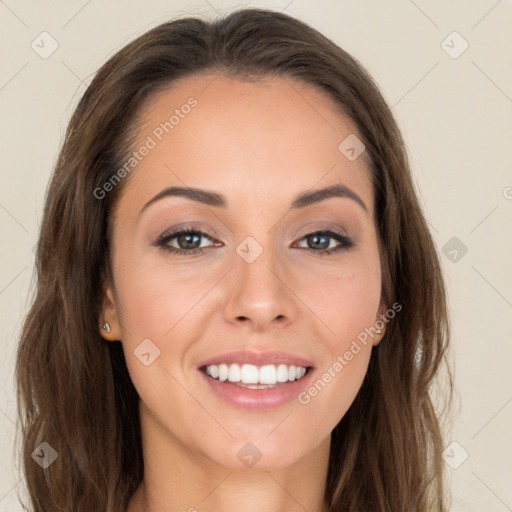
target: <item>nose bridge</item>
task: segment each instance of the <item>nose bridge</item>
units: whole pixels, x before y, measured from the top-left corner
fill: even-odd
[[[263,235],[248,236],[239,243],[233,254],[233,271],[231,275],[231,283],[226,302],[226,313],[228,320],[233,321],[242,319],[251,321],[255,326],[262,328],[275,320],[283,322],[292,320],[294,315],[293,295],[285,284],[287,280],[283,270],[286,266],[281,264],[281,256],[271,234],[267,233]]]

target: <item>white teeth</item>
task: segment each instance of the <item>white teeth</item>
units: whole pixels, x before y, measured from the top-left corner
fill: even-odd
[[[243,364],[241,368],[237,363],[229,364],[210,365],[206,367],[206,373],[211,377],[222,382],[228,380],[234,383],[240,382],[244,384],[254,384],[273,385],[290,381],[298,380],[304,376],[306,372],[306,367],[297,367],[293,365],[288,366],[284,364],[274,365],[267,365],[260,367],[250,364]],[[260,386],[246,386],[252,389],[260,389]]]
[[[262,384],[276,384],[276,367],[273,365],[267,365],[260,368],[259,373],[259,382]]]
[[[288,368],[286,365],[282,364],[278,366],[277,371],[277,376],[276,378],[277,382],[287,382],[288,380]]]
[[[211,366],[210,369],[210,375],[214,378],[218,378],[219,376],[219,370],[218,366]]]
[[[259,375],[258,368],[254,365],[248,364],[244,364],[241,369],[241,382],[248,384],[257,384],[259,381]]]
[[[222,364],[218,366],[219,376],[219,380],[222,382],[227,380],[228,376],[228,367],[226,364]],[[213,370],[211,373],[212,373],[213,376]],[[216,365],[211,365],[214,366]]]
[[[228,376],[228,380],[231,382],[240,382],[241,378],[241,370],[238,364],[231,364],[229,367]]]

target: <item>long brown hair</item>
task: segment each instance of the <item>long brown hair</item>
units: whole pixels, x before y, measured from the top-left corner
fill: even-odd
[[[324,91],[355,124],[365,145],[375,197],[375,211],[382,262],[382,300],[388,305],[398,302],[403,310],[388,324],[383,340],[373,349],[367,374],[354,403],[333,431],[324,503],[328,512],[442,512],[447,510],[442,457],[443,436],[439,411],[434,410],[432,391],[443,362],[447,362],[450,335],[444,281],[436,249],[415,190],[404,143],[391,111],[368,72],[353,57],[308,25],[285,14],[261,9],[244,9],[212,22],[184,17],[155,27],[124,47],[101,67],[74,111],[47,192],[36,258],[36,293],[22,329],[16,364],[18,411],[22,440],[21,458],[32,511],[125,512],[129,499],[144,478],[137,394],[128,374],[120,342],[106,343],[99,334],[103,280],[111,277],[109,243],[112,211],[126,179],[100,200],[94,192],[119,171],[134,141],[137,121],[145,100],[182,78],[208,71],[234,77],[280,76],[299,79]],[[44,470],[32,460],[32,452],[45,441],[59,454],[56,461]],[[444,390],[447,403],[451,403],[453,381],[450,368]]]

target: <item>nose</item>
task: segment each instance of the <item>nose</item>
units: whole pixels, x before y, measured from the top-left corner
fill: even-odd
[[[233,255],[233,267],[228,277],[229,281],[226,296],[224,311],[225,318],[228,322],[238,324],[245,323],[250,324],[253,331],[260,332],[272,327],[284,327],[294,321],[297,317],[298,311],[297,298],[292,290],[293,286],[290,270],[286,271],[286,264],[278,259],[275,253],[266,246],[254,261],[245,258],[235,251]]]

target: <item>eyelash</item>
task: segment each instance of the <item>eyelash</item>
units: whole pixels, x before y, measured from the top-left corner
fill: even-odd
[[[216,242],[216,240],[201,230],[188,228],[181,228],[171,233],[162,235],[154,245],[159,247],[163,250],[176,254],[189,255],[203,252],[206,248],[197,248],[189,250],[172,247],[168,245],[171,240],[182,234],[196,234]],[[335,231],[327,227],[304,235],[301,240],[313,235],[325,235],[338,241],[342,245],[330,249],[320,250],[304,247],[299,247],[301,249],[312,252],[320,256],[329,255],[352,248],[355,244],[351,239],[342,234]]]

